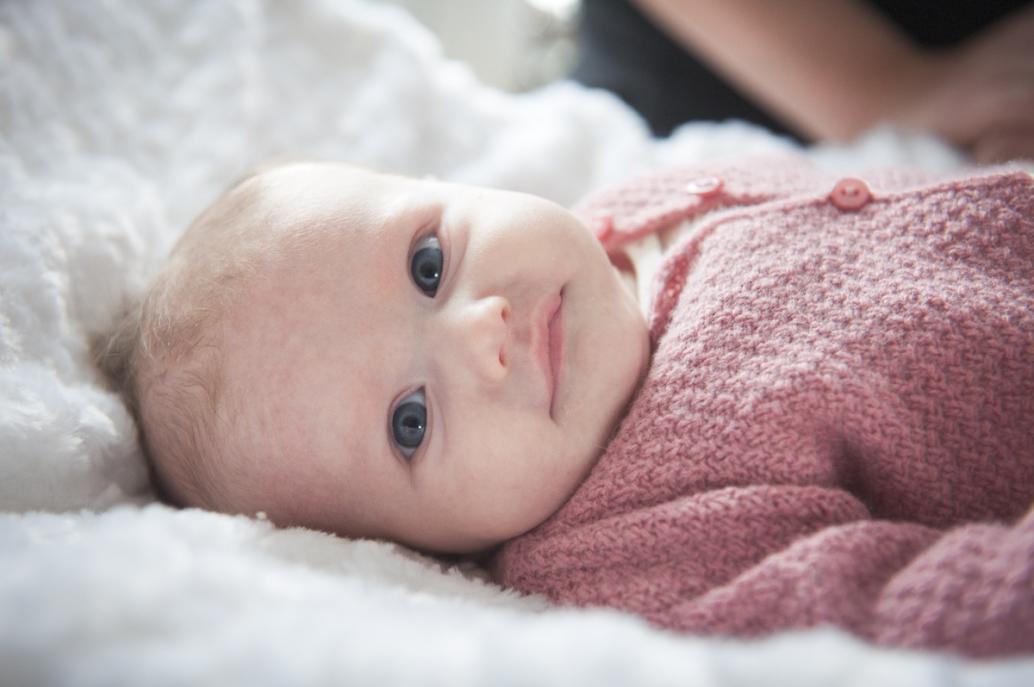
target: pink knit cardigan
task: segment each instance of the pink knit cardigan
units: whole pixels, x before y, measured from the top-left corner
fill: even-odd
[[[585,482],[547,522],[502,546],[492,562],[500,583],[565,604],[615,607],[639,614],[657,625],[686,632],[748,636],[831,623],[881,644],[953,650],[978,657],[1034,652],[1034,230],[1034,183],[1025,171],[983,170],[972,178],[932,181],[919,174],[889,171],[839,182],[797,160],[780,159],[655,174],[597,194],[576,208],[608,249],[686,218],[706,217],[666,256],[656,280],[650,322],[652,365],[611,442]]]

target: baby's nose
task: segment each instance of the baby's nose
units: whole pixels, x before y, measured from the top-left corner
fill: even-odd
[[[471,302],[464,307],[458,316],[457,337],[460,343],[459,350],[466,359],[465,364],[475,370],[478,375],[488,381],[499,381],[505,377],[510,365],[508,358],[510,305],[503,296],[486,296]]]

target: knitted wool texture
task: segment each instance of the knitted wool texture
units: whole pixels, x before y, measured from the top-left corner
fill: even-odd
[[[881,172],[864,177],[872,198],[855,210],[841,209],[829,194],[837,181],[797,160],[783,159],[654,174],[595,195],[576,209],[610,249],[683,219],[710,215],[668,252],[656,280],[649,324],[653,354],[650,369],[611,442],[586,480],[560,510],[536,529],[503,545],[493,562],[500,583],[565,604],[610,606],[639,614],[657,625],[686,632],[748,636],[831,623],[884,645],[949,649],[981,658],[1034,651],[1034,263],[1034,183],[1025,171],[985,170],[973,178],[933,181],[911,172]],[[725,182],[710,194],[688,193],[702,175]]]

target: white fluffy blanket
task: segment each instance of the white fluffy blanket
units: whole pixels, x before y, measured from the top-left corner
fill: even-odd
[[[669,141],[652,142],[638,118],[613,98],[566,83],[515,97],[479,85],[464,67],[444,60],[433,38],[399,10],[352,1],[11,1],[0,3],[0,512],[0,683],[5,685],[236,684],[496,684],[901,685],[1034,683],[1034,662],[972,663],[941,655],[877,650],[828,629],[746,643],[673,636],[614,612],[551,609],[482,581],[475,570],[449,569],[389,544],[341,539],[305,530],[279,530],[260,520],[170,509],[151,502],[130,416],[118,398],[106,391],[89,361],[87,340],[109,326],[125,299],[142,287],[179,231],[225,184],[250,165],[277,154],[346,159],[384,169],[531,191],[568,203],[591,187],[648,166],[788,147],[788,143],[741,124],[687,126]],[[955,154],[935,142],[877,132],[852,147],[810,151],[825,164],[846,167],[906,161],[938,168],[958,163]]]

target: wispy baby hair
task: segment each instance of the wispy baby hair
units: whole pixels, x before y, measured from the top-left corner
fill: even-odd
[[[95,345],[96,360],[117,391],[121,392],[138,425],[141,443],[154,489],[161,500],[172,505],[212,507],[223,480],[216,478],[232,443],[225,439],[233,430],[229,394],[222,371],[224,338],[221,325],[224,315],[238,295],[261,247],[247,235],[255,198],[254,180],[262,169],[235,183],[193,222],[175,246],[165,266],[142,297],[128,308],[109,337]]]

